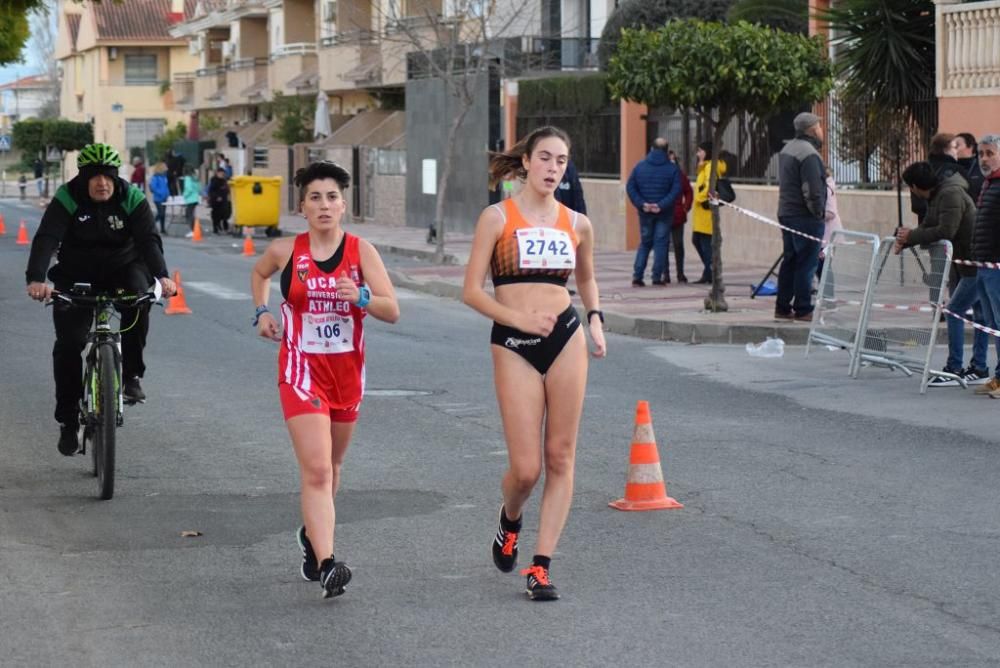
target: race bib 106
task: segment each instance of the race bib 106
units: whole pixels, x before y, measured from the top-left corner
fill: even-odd
[[[302,318],[302,332],[300,350],[307,353],[318,354],[333,354],[350,352],[354,350],[353,338],[354,332],[354,321],[352,317],[331,313],[317,314],[303,313]]]
[[[521,228],[516,231],[519,253],[519,268],[524,269],[575,269],[576,254],[569,234],[562,230],[551,228]]]

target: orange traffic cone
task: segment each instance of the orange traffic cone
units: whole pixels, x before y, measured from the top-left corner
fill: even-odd
[[[176,294],[169,299],[168,307],[164,310],[165,315],[186,314],[192,314],[191,309],[187,306],[181,282],[181,277],[179,271],[175,271],[173,279],[176,286]]]
[[[624,498],[608,503],[611,507],[626,511],[637,511],[684,508],[682,504],[667,496],[660,462],[651,421],[649,406],[647,401],[638,401]]]
[[[2,236],[6,234],[6,230],[4,222],[4,218],[2,214],[0,214],[0,236]]]
[[[244,241],[242,255],[250,257],[256,254],[253,240],[250,232],[249,227],[245,227],[246,232],[244,235]]]
[[[30,243],[27,232],[25,221],[21,219],[19,229],[16,241],[16,245],[29,245]]]
[[[202,232],[199,219],[196,218],[194,222],[192,241],[196,243],[203,240]]]

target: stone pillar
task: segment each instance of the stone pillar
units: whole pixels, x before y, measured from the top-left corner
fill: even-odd
[[[809,18],[808,23],[810,36],[819,35],[827,46],[829,55],[829,30],[826,23],[818,19],[817,15],[830,9],[830,0],[809,0]],[[829,97],[818,102],[813,105],[813,113],[820,117],[823,129],[829,137]],[[824,162],[829,163],[829,142],[825,141],[821,149]]]
[[[639,242],[639,225],[638,212],[631,204],[625,191],[625,185],[632,170],[639,161],[646,156],[646,115],[648,110],[646,105],[623,100],[620,104],[621,125],[620,130],[620,152],[621,188],[624,207],[625,227],[625,247],[629,250],[635,249]]]
[[[503,135],[505,150],[513,145],[518,140],[517,133],[518,89],[518,82],[513,80],[505,80],[502,85],[502,89],[504,94],[502,103],[504,112],[503,121]]]

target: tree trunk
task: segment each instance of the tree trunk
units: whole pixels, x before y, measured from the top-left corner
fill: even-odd
[[[452,169],[454,145],[457,135],[471,106],[471,102],[467,102],[459,98],[458,103],[462,106],[454,118],[448,132],[445,149],[442,155],[441,171],[439,175],[434,220],[436,235],[436,247],[433,261],[440,264],[444,262],[445,256],[445,229],[444,210],[448,185]]]
[[[712,216],[712,286],[709,294],[704,300],[705,310],[712,312],[723,312],[728,311],[728,305],[724,297],[725,289],[723,278],[723,266],[721,254],[722,244],[722,238],[720,222],[720,207],[714,205],[711,210]],[[722,148],[722,134],[729,121],[729,116],[720,112],[719,122],[714,126],[712,156],[710,169],[709,190],[712,193],[716,192],[716,186],[718,178],[718,166],[719,154]]]

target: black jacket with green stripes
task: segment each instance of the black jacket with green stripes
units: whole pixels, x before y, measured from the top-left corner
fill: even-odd
[[[59,188],[45,211],[38,230],[33,239],[26,274],[27,283],[44,281],[53,253],[57,252],[57,262],[47,274],[56,285],[78,282],[102,282],[104,277],[128,265],[142,261],[154,279],[168,276],[162,244],[151,209],[142,191],[120,178],[116,179],[115,192],[108,202],[95,202],[88,196],[86,180],[78,176]]]

